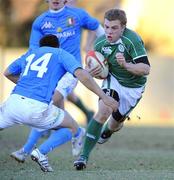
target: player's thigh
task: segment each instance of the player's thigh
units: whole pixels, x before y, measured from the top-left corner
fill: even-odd
[[[8,128],[14,125],[15,125],[14,118],[16,118],[12,116],[11,113],[13,110],[8,104],[10,103],[6,102],[4,103],[0,106],[0,130],[2,130],[6,128]]]
[[[131,111],[137,104],[141,98],[142,94],[143,90],[144,92],[144,87],[138,88],[131,88],[123,86],[122,86],[114,76],[110,75],[109,77],[109,81],[108,79],[104,80],[102,89],[106,89],[107,91],[105,93],[111,96],[111,94],[115,95],[113,96],[112,97],[119,102],[119,104],[118,109],[121,114],[121,115],[125,116],[129,114]]]
[[[63,95],[58,91],[56,89],[52,98],[53,102],[54,105],[62,109],[64,109],[64,99]]]
[[[72,129],[76,129],[78,126],[77,122],[74,120],[68,112],[65,112],[63,121],[62,122],[60,125],[62,127],[66,127]]]
[[[67,97],[68,100],[72,102],[76,102],[78,99],[77,95],[72,91]]]
[[[130,113],[136,106],[140,100],[142,96],[143,90],[144,92],[144,87],[136,88],[128,88],[122,87],[120,93],[120,99],[119,112],[123,115],[129,115]]]
[[[62,122],[64,118],[64,111],[61,109],[52,104],[50,104],[47,110],[41,113],[37,113],[33,114],[31,121],[34,122],[30,125],[33,127],[43,129],[53,129],[59,126]]]

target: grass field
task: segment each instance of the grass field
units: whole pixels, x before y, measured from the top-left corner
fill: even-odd
[[[87,168],[83,171],[76,171],[73,166],[74,159],[71,155],[71,144],[69,143],[55,150],[49,154],[50,163],[54,169],[54,173],[43,173],[37,165],[29,157],[24,164],[19,164],[9,156],[11,152],[19,148],[25,141],[29,129],[25,127],[13,127],[13,128],[0,132],[0,179],[3,180],[51,180],[55,179],[58,180],[126,180],[174,180],[174,129],[172,128],[139,127],[125,127],[118,133],[113,135],[112,139],[104,145],[98,145],[91,155]]]

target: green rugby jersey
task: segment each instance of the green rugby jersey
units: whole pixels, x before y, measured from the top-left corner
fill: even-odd
[[[129,72],[118,64],[115,57],[116,53],[120,52],[123,53],[125,58],[128,63],[130,62],[135,64],[134,60],[136,59],[147,55],[142,39],[133,31],[127,28],[126,27],[123,34],[119,40],[115,43],[109,43],[106,39],[105,35],[102,36],[98,38],[95,42],[94,48],[95,50],[100,52],[107,58],[109,66],[109,72],[118,80],[120,84],[126,87],[130,87],[134,88],[141,87],[146,83],[146,76],[138,76],[133,74]]]

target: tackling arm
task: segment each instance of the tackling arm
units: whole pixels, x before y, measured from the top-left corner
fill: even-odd
[[[96,38],[99,37],[104,34],[104,30],[102,26],[100,24],[99,27],[94,31],[88,30],[87,39],[86,45],[85,48],[86,53],[87,52],[91,50],[93,50],[93,45]]]
[[[118,105],[116,101],[111,97],[106,95],[103,91],[93,79],[92,77],[87,71],[80,68],[79,68],[77,69],[76,69],[74,74],[82,84],[88,88],[90,90],[100,97],[106,105],[111,107],[114,110],[112,111],[116,111],[117,109],[117,105]]]

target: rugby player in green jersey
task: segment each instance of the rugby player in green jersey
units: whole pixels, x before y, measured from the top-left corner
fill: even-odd
[[[79,159],[74,162],[74,166],[75,166],[77,170],[83,170],[86,166],[90,154],[97,142],[101,144],[107,141],[111,137],[112,133],[118,131],[123,127],[123,123],[126,118],[135,107],[141,98],[145,88],[146,78],[150,71],[150,66],[145,48],[142,40],[139,35],[135,32],[131,30],[126,27],[127,21],[126,15],[124,11],[119,9],[111,9],[106,12],[104,18],[104,26],[105,34],[97,39],[95,43],[95,50],[100,52],[107,58],[109,66],[109,74],[107,78],[103,81],[102,88],[104,92],[108,95],[113,97],[117,102],[117,111],[113,112],[111,108],[105,105],[101,99],[99,100],[98,105],[98,111],[90,122],[88,126],[84,144],[83,150]],[[90,74],[95,77],[98,72],[96,69],[89,69]]]

